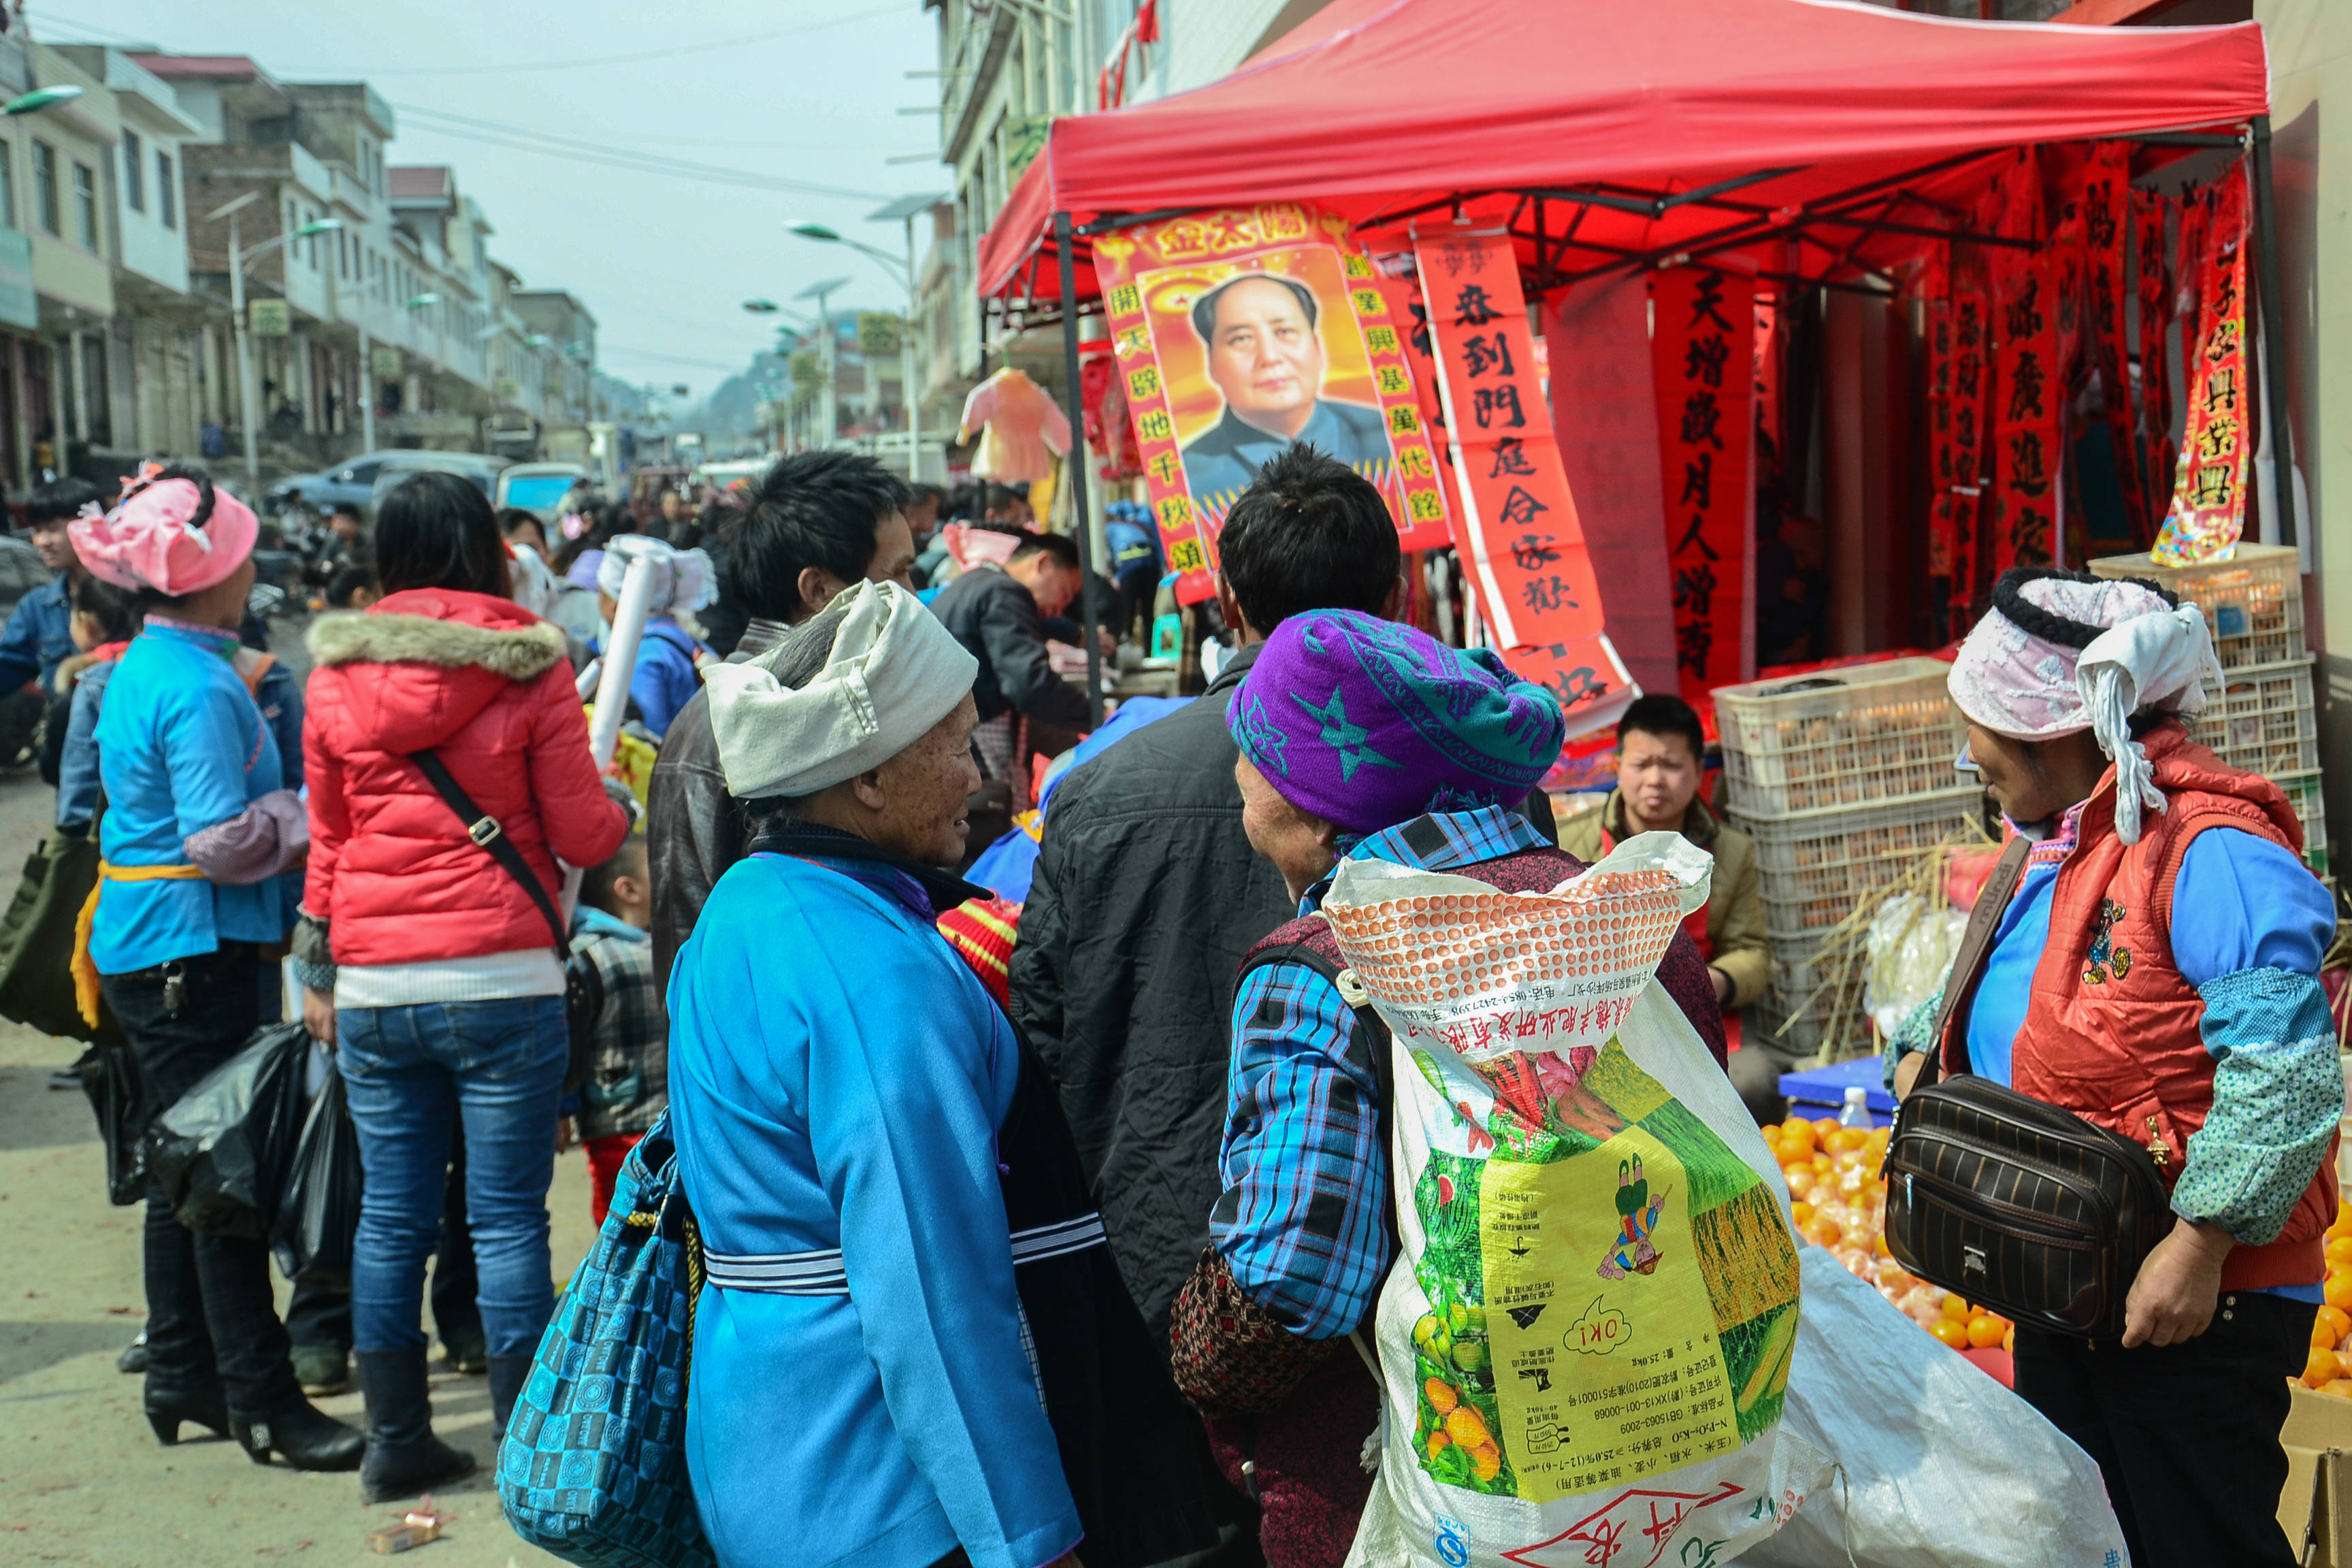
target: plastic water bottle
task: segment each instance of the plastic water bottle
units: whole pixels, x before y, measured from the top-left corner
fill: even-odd
[[[1863,1086],[1848,1086],[1844,1091],[1844,1103],[1838,1121],[1842,1127],[1870,1130],[1874,1124],[1868,1103],[1867,1089]]]

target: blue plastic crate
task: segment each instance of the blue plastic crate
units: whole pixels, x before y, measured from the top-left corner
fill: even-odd
[[[1780,1091],[1790,1102],[1790,1114],[1810,1120],[1838,1117],[1844,1108],[1846,1088],[1859,1084],[1868,1091],[1868,1104],[1874,1126],[1891,1126],[1896,1105],[1894,1097],[1882,1085],[1882,1061],[1874,1056],[1837,1065],[1786,1073],[1780,1078]]]

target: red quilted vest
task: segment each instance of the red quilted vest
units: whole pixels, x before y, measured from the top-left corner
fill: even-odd
[[[2303,832],[2281,789],[2260,775],[2234,772],[2169,721],[2143,739],[2168,810],[2144,813],[2141,840],[2126,847],[2114,831],[2115,772],[2110,768],[2083,810],[2077,845],[2056,874],[2049,932],[2012,1056],[2012,1087],[2147,1146],[2168,1184],[2178,1179],[2190,1136],[2201,1127],[2211,1106],[2215,1066],[2200,1032],[2204,1003],[2174,965],[2168,941],[2173,888],[2183,857],[2196,836],[2210,826],[2237,827],[2300,853]],[[2323,1237],[2336,1204],[2333,1141],[2328,1153],[2276,1241],[2232,1249],[2223,1269],[2224,1291],[2317,1283],[2323,1277]],[[1941,1042],[1948,1072],[1959,1064],[1950,1037]]]
[[[1716,1000],[1706,963],[1686,931],[1678,931],[1658,969],[1656,977],[1691,1023],[1720,1067],[1727,1055],[1722,1012]],[[1545,892],[1588,868],[1583,861],[1555,848],[1531,848],[1465,866],[1446,868],[1444,873],[1479,881],[1506,892]],[[1305,949],[1336,972],[1347,966],[1328,921],[1311,914],[1285,923],[1255,945],[1244,958],[1240,971],[1244,974],[1267,962],[1281,962],[1289,950]]]

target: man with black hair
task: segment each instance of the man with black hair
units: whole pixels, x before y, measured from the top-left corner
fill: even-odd
[[[1583,860],[1595,861],[1633,835],[1651,831],[1676,832],[1714,857],[1715,866],[1708,903],[1685,924],[1706,960],[1734,1049],[1729,1076],[1759,1122],[1777,1121],[1784,1110],[1777,1081],[1787,1062],[1766,1047],[1764,1037],[1742,1041],[1735,1013],[1762,998],[1770,980],[1770,952],[1754,845],[1750,837],[1719,818],[1702,797],[1705,744],[1702,722],[1690,704],[1671,694],[1651,694],[1633,701],[1618,722],[1617,784],[1601,805],[1561,823],[1560,847]]]
[[[1229,1016],[1240,958],[1297,910],[1277,873],[1253,851],[1244,832],[1225,706],[1270,632],[1288,616],[1328,606],[1393,618],[1404,597],[1397,530],[1377,489],[1347,466],[1301,447],[1277,454],[1234,506],[1220,538],[1219,602],[1240,646],[1204,695],[1070,771],[1056,787],[1011,966],[1012,1010],[1056,1081],[1117,1260],[1136,1302],[1163,1346],[1173,1298],[1206,1241],[1209,1212],[1222,1191],[1216,1159],[1224,1118]]]
[[[892,581],[908,586],[916,551],[904,513],[909,492],[904,481],[867,456],[835,450],[816,450],[782,458],[760,481],[747,511],[728,531],[725,582],[749,617],[728,661],[740,663],[773,647],[789,628],[814,617],[838,595],[859,581]],[[707,697],[699,691],[677,713],[666,733],[650,784],[646,830],[653,889],[652,941],[656,984],[666,984],[676,952],[689,935],[716,879],[741,857],[749,833],[741,802],[730,795],[711,732]]]
[[[43,692],[51,689],[58,664],[76,652],[71,635],[70,588],[85,573],[66,530],[86,504],[103,503],[98,487],[79,478],[65,478],[35,489],[24,506],[30,542],[45,565],[58,574],[51,581],[22,596],[0,635],[0,692],[13,692],[37,679]]]
[[[1314,291],[1301,280],[1269,273],[1247,271],[1202,294],[1191,309],[1191,324],[1205,349],[1207,374],[1223,398],[1223,416],[1184,446],[1182,457],[1186,483],[1197,500],[1217,500],[1244,489],[1260,467],[1297,443],[1312,446],[1377,482],[1391,459],[1383,416],[1377,407],[1322,397],[1328,354],[1319,334],[1319,308]]]

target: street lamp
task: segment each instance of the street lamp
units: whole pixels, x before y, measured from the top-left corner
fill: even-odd
[[[260,199],[261,192],[249,193],[209,214],[204,221],[228,221],[227,263],[230,275],[233,324],[240,382],[240,416],[247,488],[258,495],[257,406],[244,286],[244,267],[251,259],[292,240],[341,228],[341,219],[320,219],[274,237],[247,252],[241,248],[237,217],[245,207]],[[18,112],[17,105],[26,101],[21,99],[7,106],[5,112]]]
[[[797,300],[814,299],[816,302],[820,341],[822,381],[821,391],[821,446],[832,447],[838,433],[835,392],[835,339],[827,307],[828,295],[851,282],[847,278],[834,278],[811,286],[793,297]]]
[[[85,89],[73,85],[60,85],[29,91],[0,106],[0,115],[16,116],[35,113],[62,103],[68,102],[82,96]]]
[[[905,226],[906,255],[903,261],[877,248],[843,236],[831,226],[806,220],[788,226],[788,233],[817,242],[844,245],[881,263],[896,272],[907,293],[907,309],[902,321],[901,342],[902,398],[906,414],[908,451],[908,481],[915,482],[920,478],[920,400],[916,380],[915,328],[919,308],[917,293],[914,218],[941,199],[934,195],[903,197],[869,216],[872,220],[901,219]]]
[[[748,312],[757,314],[766,314],[778,312],[780,308],[774,301],[764,299],[752,299],[742,301],[742,309]]]

